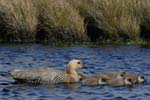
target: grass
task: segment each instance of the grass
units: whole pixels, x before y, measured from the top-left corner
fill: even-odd
[[[143,9],[143,13],[142,16],[143,14],[142,18],[141,31],[141,35],[140,33],[141,38],[147,41],[149,41],[150,39],[150,1],[148,0],[144,0],[142,3],[143,6],[142,11]]]
[[[38,37],[43,35],[44,32],[44,35],[42,39],[43,40],[52,42],[53,41],[57,42],[62,40],[65,41],[71,41],[82,40],[86,39],[85,29],[84,24],[84,18],[80,16],[78,10],[74,8],[65,0],[38,0],[37,2],[37,6],[39,13],[39,23],[40,27],[39,28],[39,32]]]
[[[1,38],[7,39],[9,41],[20,41],[28,42],[35,41],[35,37],[37,29],[38,20],[37,19],[37,11],[34,5],[33,4],[32,0],[0,0],[0,15],[2,19],[0,19],[1,20],[5,23],[3,24],[5,28],[5,33],[3,33],[3,37]]]
[[[147,44],[150,39],[150,0],[0,0],[0,41],[17,42],[44,42],[53,43],[70,42],[75,43],[81,41],[87,41],[89,40],[99,42],[120,42],[130,43],[131,42],[140,43],[140,41],[146,41]]]
[[[81,4],[82,11],[83,15],[87,15],[94,20],[93,23],[95,23],[97,28],[103,31],[106,38],[114,40],[119,39],[128,40],[126,39],[137,40],[139,37],[141,21],[141,17],[142,11],[140,10],[141,8],[141,4],[142,0],[127,0],[129,1],[123,0],[94,0],[96,1],[88,0],[84,0]],[[97,33],[100,34],[102,33]],[[83,7],[85,8],[82,8]]]

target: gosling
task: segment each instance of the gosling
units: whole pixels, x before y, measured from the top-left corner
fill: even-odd
[[[96,77],[102,77],[106,79],[106,80],[117,79],[124,79],[126,72],[125,71],[121,71],[119,72],[110,72],[101,74],[97,74],[93,76]]]
[[[130,78],[133,82],[135,84],[143,84],[146,80],[146,79],[143,75],[139,75],[127,73],[126,75],[125,73],[125,75],[126,78]]]
[[[133,84],[132,79],[128,78],[124,78],[126,79],[116,79],[108,80],[107,83],[109,86],[132,86]]]
[[[88,77],[82,80],[81,83],[84,85],[88,85],[92,86],[99,85],[106,85],[107,83],[105,78],[101,77],[97,77],[91,76],[92,77]]]
[[[133,84],[132,80],[130,78],[120,79],[114,78],[116,79],[109,79],[111,80],[106,79],[103,77],[98,77],[90,76],[92,77],[88,77],[82,80],[81,83],[84,85],[88,85],[92,86],[101,85],[116,86],[132,86]]]
[[[64,71],[51,68],[42,68],[26,69],[16,69],[10,72],[10,76],[16,80],[16,82],[26,83],[43,84],[51,84],[66,83],[70,83],[79,82],[79,80],[84,76],[85,78],[85,75],[81,73],[79,73],[78,74],[77,69],[84,68],[84,66],[82,62],[83,61],[81,61],[77,59],[74,59],[70,61],[69,62],[67,65],[67,69],[65,73]]]

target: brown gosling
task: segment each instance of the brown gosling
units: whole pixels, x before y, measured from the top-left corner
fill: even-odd
[[[120,79],[124,79],[124,77],[126,73],[125,71],[122,71],[118,72],[107,72],[109,73],[97,74],[93,76],[96,77],[102,77],[106,79],[106,80],[117,79],[115,78]]]
[[[131,74],[127,73],[125,76],[126,78],[130,78],[132,80],[134,84],[143,84],[146,80],[144,76],[142,75]]]
[[[132,80],[130,78],[126,78],[124,79],[116,79],[108,80],[107,83],[109,86],[132,86],[133,84]]]
[[[82,75],[80,74],[78,74],[77,69],[82,68],[84,68],[84,66],[82,62],[82,61],[75,59],[74,59],[70,61],[69,62],[67,65],[67,69],[65,73],[64,71],[51,68],[41,68],[25,69],[16,69],[10,72],[10,75],[18,82],[28,83],[41,84],[51,84],[66,83],[70,83],[79,82],[80,78],[82,78]]]
[[[81,83],[84,85],[106,85],[107,83],[105,79],[106,78],[100,77],[96,77],[90,76],[92,77],[88,77],[82,80]]]

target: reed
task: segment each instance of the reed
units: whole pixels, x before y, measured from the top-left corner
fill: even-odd
[[[68,41],[71,42],[75,42],[88,40],[95,41],[125,41],[129,41],[150,40],[150,0],[0,0],[0,41],[21,42],[46,42],[55,43]]]
[[[141,31],[141,35],[140,33],[141,36],[144,41],[147,40],[145,41],[150,41],[150,0],[143,0],[142,5],[142,9],[143,13],[142,16],[143,14],[142,18]]]
[[[85,29],[84,24],[84,18],[80,16],[78,10],[69,5],[69,3],[65,0],[37,0],[37,6],[39,13],[39,33],[37,37],[40,37],[40,39],[39,40],[49,41],[56,42],[63,40],[64,41],[78,41],[86,39]],[[39,36],[43,36],[41,37]]]
[[[37,11],[34,5],[33,4],[32,0],[0,0],[0,10],[2,21],[6,23],[4,25],[6,29],[5,30],[6,33],[3,33],[4,38],[8,39],[8,41],[26,42],[30,42],[35,41],[35,38],[37,26]]]
[[[84,12],[85,12],[91,17],[94,19],[96,24],[99,29],[103,30],[107,38],[114,39],[114,40],[122,38],[124,40],[130,39],[132,40],[136,40],[139,38],[141,21],[141,2],[144,2],[141,0],[84,0],[84,5],[87,4],[86,9],[84,7]]]

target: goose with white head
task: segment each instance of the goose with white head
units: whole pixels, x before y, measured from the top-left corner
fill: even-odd
[[[13,77],[16,81],[17,82],[26,83],[43,84],[51,84],[66,83],[70,83],[79,82],[80,79],[84,76],[85,76],[84,74],[80,73],[77,72],[77,69],[84,68],[84,66],[81,60],[75,59],[68,61],[66,72],[64,71],[51,68],[41,68],[25,69],[16,69],[10,72],[11,77]]]

